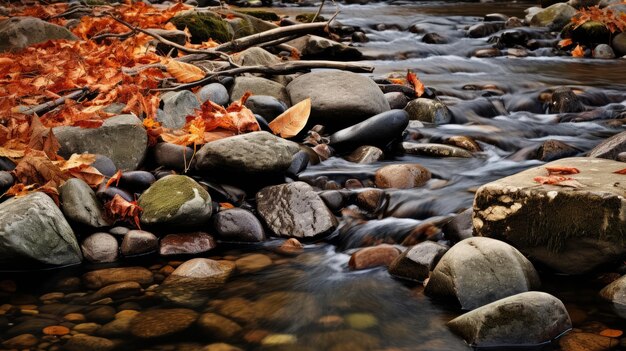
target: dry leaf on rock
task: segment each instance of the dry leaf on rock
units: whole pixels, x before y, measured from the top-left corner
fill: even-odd
[[[178,82],[185,83],[189,83],[197,81],[205,77],[205,74],[203,70],[197,66],[188,63],[177,61],[173,59],[169,58],[163,59],[163,64],[165,65],[167,72],[173,76]]]
[[[112,200],[106,203],[104,207],[108,215],[112,218],[117,220],[126,221],[126,220],[131,221],[140,229],[140,222],[139,217],[143,209],[134,201],[130,202],[124,199],[117,193]]]
[[[285,138],[290,138],[295,136],[300,133],[307,123],[311,112],[311,99],[307,98],[288,109],[269,123],[269,127],[275,134]]]

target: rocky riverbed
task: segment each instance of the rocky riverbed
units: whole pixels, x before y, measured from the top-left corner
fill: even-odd
[[[352,61],[376,67],[372,75],[321,69],[294,74],[248,74],[223,78],[196,88],[161,94],[155,121],[125,111],[124,106],[108,105],[111,115],[98,127],[55,125],[44,117],[59,144],[58,155],[70,161],[73,154],[95,154],[90,164],[105,180],[95,185],[74,176],[64,179],[57,192],[24,190],[0,203],[0,337],[3,350],[194,350],[217,351],[256,350],[466,350],[470,348],[541,348],[566,351],[626,349],[624,254],[626,146],[626,88],[619,32],[566,28],[582,4],[572,1],[537,9],[528,4],[422,2],[344,4],[331,32],[303,36],[275,48],[250,47],[231,56],[237,66],[272,66],[290,59]],[[164,141],[184,134],[155,135],[154,121],[170,130],[189,130],[189,117],[207,101],[240,112],[239,99],[252,93],[244,102],[260,129],[187,146]],[[277,13],[276,23],[262,22],[251,15],[223,14],[224,33],[236,35],[249,25],[260,32],[296,23],[296,14],[315,12],[318,8],[292,5],[264,9],[254,15]],[[308,125],[294,137],[281,138],[270,123],[295,104],[311,98]],[[0,23],[0,35],[16,38],[12,28],[42,26],[52,39],[77,40],[73,33],[42,20],[15,17]],[[23,180],[25,160],[13,155],[0,158],[0,188],[3,192]],[[10,45],[30,47],[41,39],[20,35]],[[407,77],[408,68],[426,85],[423,92]],[[327,4],[321,16],[330,18],[336,9]],[[618,13],[623,4],[602,4]],[[41,165],[30,163],[42,178]]]

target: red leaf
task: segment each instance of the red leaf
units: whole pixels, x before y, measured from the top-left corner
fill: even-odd
[[[612,173],[626,175],[626,168],[619,170]]]
[[[565,166],[547,166],[545,167],[547,170],[549,175],[560,174],[577,174],[581,172],[577,169],[577,168]]]
[[[105,204],[105,209],[108,215],[115,219],[125,221],[131,221],[135,224],[137,228],[141,229],[139,217],[142,211],[143,211],[141,207],[137,205],[136,201],[129,202],[124,199],[118,194],[116,194],[113,199]]]
[[[425,88],[423,84],[418,78],[416,74],[410,70],[407,73],[407,80],[413,87],[415,91],[417,97],[419,97],[423,95],[424,94],[424,90]]]

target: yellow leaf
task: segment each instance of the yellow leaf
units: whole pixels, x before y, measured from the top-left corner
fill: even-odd
[[[270,129],[276,134],[284,138],[290,138],[296,136],[306,126],[311,110],[311,99],[307,98],[293,106],[270,122],[269,125]]]
[[[178,82],[184,83],[188,83],[196,81],[204,78],[205,74],[203,70],[197,66],[187,63],[176,61],[172,59],[164,59],[163,64],[165,65],[167,72],[171,74]]]
[[[0,157],[16,158],[20,158],[24,156],[25,152],[24,150],[15,150],[2,147],[0,147]]]
[[[88,166],[92,164],[96,159],[96,155],[92,154],[72,154],[67,161],[56,161],[54,162],[61,170],[66,171],[74,168],[78,168],[84,166]]]

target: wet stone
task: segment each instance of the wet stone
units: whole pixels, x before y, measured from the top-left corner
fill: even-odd
[[[68,180],[59,188],[59,192],[62,210],[67,219],[92,227],[98,228],[110,225],[109,221],[104,217],[104,211],[102,205],[89,185],[82,180],[77,178],[73,178]]]
[[[377,319],[374,315],[367,313],[352,313],[345,316],[344,319],[347,325],[351,327],[352,329],[361,330],[367,329],[375,326],[379,323]]]
[[[404,109],[410,100],[409,100],[404,93],[400,92],[390,92],[384,94],[385,98],[388,102],[390,106],[391,109]]]
[[[125,235],[121,245],[121,251],[122,255],[127,256],[131,256],[144,254],[153,252],[157,250],[158,246],[158,238],[153,234],[149,232],[141,230],[131,230]]]
[[[481,148],[475,140],[467,136],[453,136],[446,139],[445,142],[446,144],[458,147],[466,150],[470,152],[479,152],[483,150]]]
[[[203,351],[243,351],[243,350],[239,348],[229,344],[223,343],[215,343],[207,345],[203,349]]]
[[[482,49],[476,50],[473,54],[473,56],[481,58],[486,58],[497,57],[502,55],[502,53],[499,49],[495,48],[490,48],[486,49]]]
[[[227,241],[244,242],[260,242],[265,240],[265,233],[262,225],[255,215],[246,210],[238,208],[218,212],[213,218],[213,227],[217,235],[222,239]]]
[[[119,185],[122,188],[128,191],[135,193],[141,193],[150,187],[156,180],[155,176],[151,173],[146,171],[128,171],[124,172],[120,178]]]
[[[97,263],[104,263],[116,261],[118,256],[118,243],[115,237],[106,233],[94,233],[86,238],[82,243],[81,246],[84,258],[90,262]]]
[[[115,300],[131,296],[137,295],[143,290],[140,284],[136,282],[122,282],[120,283],[115,283],[104,287],[95,292],[92,296],[93,301],[109,297]]]
[[[78,333],[84,334],[91,335],[95,334],[101,327],[101,325],[100,324],[91,322],[92,323],[80,323],[74,326],[72,330],[73,332]]]
[[[161,103],[163,107],[163,113],[157,113],[157,119],[164,127],[174,129],[182,128],[186,122],[186,116],[194,114],[195,110],[200,108],[200,104],[197,97],[190,91],[186,90],[175,92],[168,92],[163,94],[161,98]]]
[[[430,33],[426,33],[422,38],[422,42],[429,44],[447,44],[449,40],[445,37],[437,33],[431,32]]]
[[[320,317],[320,309],[314,297],[306,293],[300,292],[284,292],[275,292],[263,295],[253,304],[253,308],[257,316],[261,319],[281,325],[285,325],[295,327],[301,327],[312,323]],[[299,315],[298,321],[293,319],[293,315]]]
[[[110,306],[99,306],[86,313],[85,312],[85,317],[90,321],[98,323],[103,324],[115,319],[116,309]]]
[[[376,171],[375,178],[376,186],[380,188],[393,188],[408,189],[423,186],[431,177],[431,173],[424,167],[418,164],[392,164],[381,168]]]
[[[210,336],[219,340],[226,340],[232,338],[241,332],[242,328],[239,324],[229,319],[214,313],[203,313],[197,321],[199,328]]]
[[[330,233],[337,225],[337,219],[326,206],[323,201],[313,190],[311,186],[303,182],[296,182],[267,187],[258,192],[256,196],[258,213],[275,235],[308,239],[321,236]]]
[[[276,252],[277,252],[284,255],[296,255],[301,253],[304,251],[304,247],[298,240],[294,238],[290,238],[281,244],[276,250]]]
[[[386,244],[382,244],[376,246],[363,248],[359,250],[352,255],[348,264],[351,269],[355,270],[359,270],[382,266],[388,266],[400,255],[400,251],[394,246]]]
[[[130,331],[133,336],[145,339],[159,338],[174,335],[187,329],[198,319],[198,315],[194,310],[178,308],[180,309],[155,309],[142,312],[133,318],[130,324]]]
[[[270,122],[278,116],[287,110],[287,106],[282,102],[272,96],[262,95],[253,95],[246,101],[245,106],[251,110],[255,114],[261,115],[266,121]]]
[[[84,335],[77,335],[70,338],[64,346],[64,349],[68,351],[108,351],[113,350],[116,346],[114,342],[108,339],[99,337]]]
[[[622,132],[605,140],[591,150],[588,154],[589,158],[590,157],[609,159],[616,159],[619,154],[626,151],[626,132]]]
[[[393,275],[405,279],[417,281],[423,281],[429,276],[430,272],[434,268],[441,258],[447,251],[448,247],[429,241],[425,241],[414,246],[406,250],[389,265],[389,272]]]
[[[418,98],[409,102],[405,109],[408,114],[410,120],[416,120],[424,122],[431,123],[438,125],[443,124],[450,123],[452,117],[446,105],[441,102],[434,100],[423,98]]]
[[[602,59],[612,59],[616,56],[613,50],[609,45],[605,44],[601,44],[599,45],[598,45],[593,49],[592,54],[593,58]]]
[[[204,232],[192,232],[194,233],[174,234],[169,234],[161,239],[159,251],[160,255],[164,256],[184,254],[198,254],[207,252],[216,247],[215,241],[212,236]]]
[[[570,88],[560,88],[555,90],[552,94],[550,103],[548,109],[549,113],[570,113],[581,112],[585,110],[585,108],[580,99]]]
[[[329,146],[340,152],[351,151],[360,146],[365,145],[370,145],[380,147],[385,147],[400,136],[408,124],[408,115],[406,111],[402,110],[390,110],[369,118],[362,122],[334,133],[329,138]]]
[[[576,9],[564,3],[558,3],[541,10],[532,16],[529,21],[531,26],[540,27],[548,27],[552,30],[559,30],[563,28],[576,13]]]
[[[244,273],[255,272],[266,268],[272,265],[272,259],[266,255],[260,254],[252,254],[241,258],[235,261],[235,263],[239,272]]]
[[[212,83],[202,87],[196,94],[201,103],[203,103],[209,100],[219,105],[223,106],[228,104],[230,98],[227,90],[222,84],[218,83]]]
[[[143,285],[147,285],[153,283],[153,274],[148,269],[141,267],[125,267],[121,268],[110,268],[92,271],[82,275],[83,282],[88,289],[99,289],[110,284],[128,281],[136,282]]]
[[[565,351],[603,351],[611,349],[619,345],[618,339],[612,338],[591,333],[581,332],[572,332],[560,338],[559,343],[560,348]]]
[[[21,334],[2,342],[2,345],[8,348],[15,349],[28,349],[35,346],[39,343],[39,339],[32,334]]]
[[[14,184],[15,180],[11,174],[10,172],[4,171],[0,171],[0,191],[4,192]]]
[[[158,143],[153,149],[153,154],[155,162],[160,166],[178,170],[184,170],[191,166],[193,159],[193,149],[189,147],[164,142],[162,143]]]
[[[202,280],[208,283],[224,283],[235,269],[235,264],[229,261],[219,261],[203,258],[195,258],[185,262],[176,268],[168,278],[165,283],[171,282],[175,282],[177,278],[185,278]]]
[[[436,157],[449,157],[472,158],[473,156],[470,152],[466,150],[459,147],[448,145],[442,144],[426,143],[422,143],[402,142],[402,148],[405,153],[415,155],[420,155]]]

